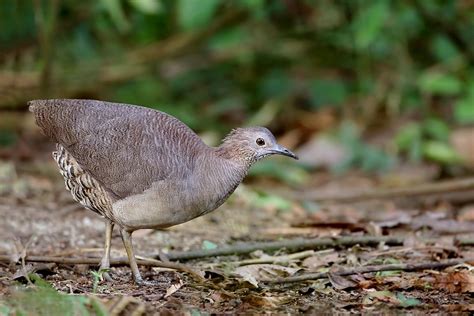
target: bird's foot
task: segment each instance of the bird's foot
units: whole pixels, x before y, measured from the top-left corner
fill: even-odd
[[[98,271],[98,272],[101,277],[101,279],[105,280],[107,282],[112,282],[113,280],[113,279],[110,275],[110,266],[107,266],[101,265]]]
[[[155,281],[144,280],[141,276],[137,277],[134,277],[134,281],[137,285],[142,286],[155,286],[159,285],[159,282]]]
[[[102,275],[103,279],[107,282],[112,282],[113,280],[114,279],[110,276],[109,272],[104,272]]]

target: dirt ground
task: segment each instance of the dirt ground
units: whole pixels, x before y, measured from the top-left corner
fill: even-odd
[[[425,314],[434,312],[468,314],[474,312],[474,266],[465,264],[443,269],[411,271],[390,271],[332,277],[292,283],[274,284],[263,283],[261,279],[291,276],[311,272],[326,272],[337,267],[349,268],[377,264],[433,262],[455,258],[474,258],[473,243],[464,246],[454,243],[455,239],[474,240],[474,196],[457,202],[441,199],[415,199],[375,201],[343,204],[287,201],[276,195],[265,195],[255,188],[266,187],[269,192],[279,192],[287,187],[268,180],[252,180],[239,188],[226,204],[211,214],[167,230],[142,230],[134,233],[134,242],[137,255],[154,258],[159,253],[217,248],[238,242],[269,241],[296,238],[354,236],[402,236],[405,240],[401,246],[388,246],[382,243],[372,247],[359,245],[301,251],[281,249],[275,252],[256,251],[248,255],[209,257],[182,262],[207,276],[207,282],[199,283],[185,273],[158,268],[139,267],[144,277],[155,285],[140,286],[132,284],[129,267],[115,267],[111,269],[112,282],[99,281],[97,285],[91,270],[97,270],[96,266],[37,263],[0,262],[0,292],[7,307],[22,288],[28,287],[24,271],[35,272],[61,292],[97,298],[112,314],[148,313],[193,315],[231,313],[344,313],[348,312]],[[17,259],[33,255],[67,257],[100,257],[104,235],[104,224],[101,218],[77,205],[65,190],[51,160],[46,154],[34,162],[22,163],[0,162],[0,217],[0,253]],[[315,174],[312,183],[322,191],[347,190],[376,187],[381,183],[376,179],[355,175],[333,178],[325,174]],[[126,256],[118,230],[113,233],[112,258]],[[291,259],[260,264],[258,260],[295,253]],[[256,263],[241,262],[250,258],[257,259]]]

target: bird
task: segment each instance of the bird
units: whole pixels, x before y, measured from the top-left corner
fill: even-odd
[[[141,106],[83,99],[48,99],[28,101],[29,109],[34,115],[36,123],[45,135],[57,144],[52,155],[64,180],[66,188],[81,205],[105,218],[105,239],[103,256],[100,262],[100,269],[106,271],[110,269],[111,236],[115,225],[119,227],[123,244],[126,250],[133,279],[139,285],[146,284],[137,266],[132,241],[132,232],[147,228],[156,229],[169,227],[186,222],[215,210],[224,203],[242,181],[253,164],[269,155],[281,155],[299,159],[294,153],[277,142],[273,134],[266,127],[253,127],[235,128],[224,138],[218,147],[207,146],[194,131],[178,119],[161,111]]]

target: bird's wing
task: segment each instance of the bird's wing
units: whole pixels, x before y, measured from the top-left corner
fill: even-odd
[[[82,100],[41,100],[29,101],[30,109],[35,115],[37,123],[48,137],[64,146],[67,150],[78,162],[84,168],[110,192],[117,198],[124,198],[131,195],[138,194],[149,188],[153,182],[174,177],[185,177],[194,167],[194,158],[206,146],[202,141],[192,130],[179,120],[162,112],[137,106],[90,100]]]

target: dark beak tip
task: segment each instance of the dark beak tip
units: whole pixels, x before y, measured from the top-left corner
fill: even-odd
[[[284,152],[284,155],[292,158],[296,160],[299,160],[298,156],[289,150],[286,149]]]

